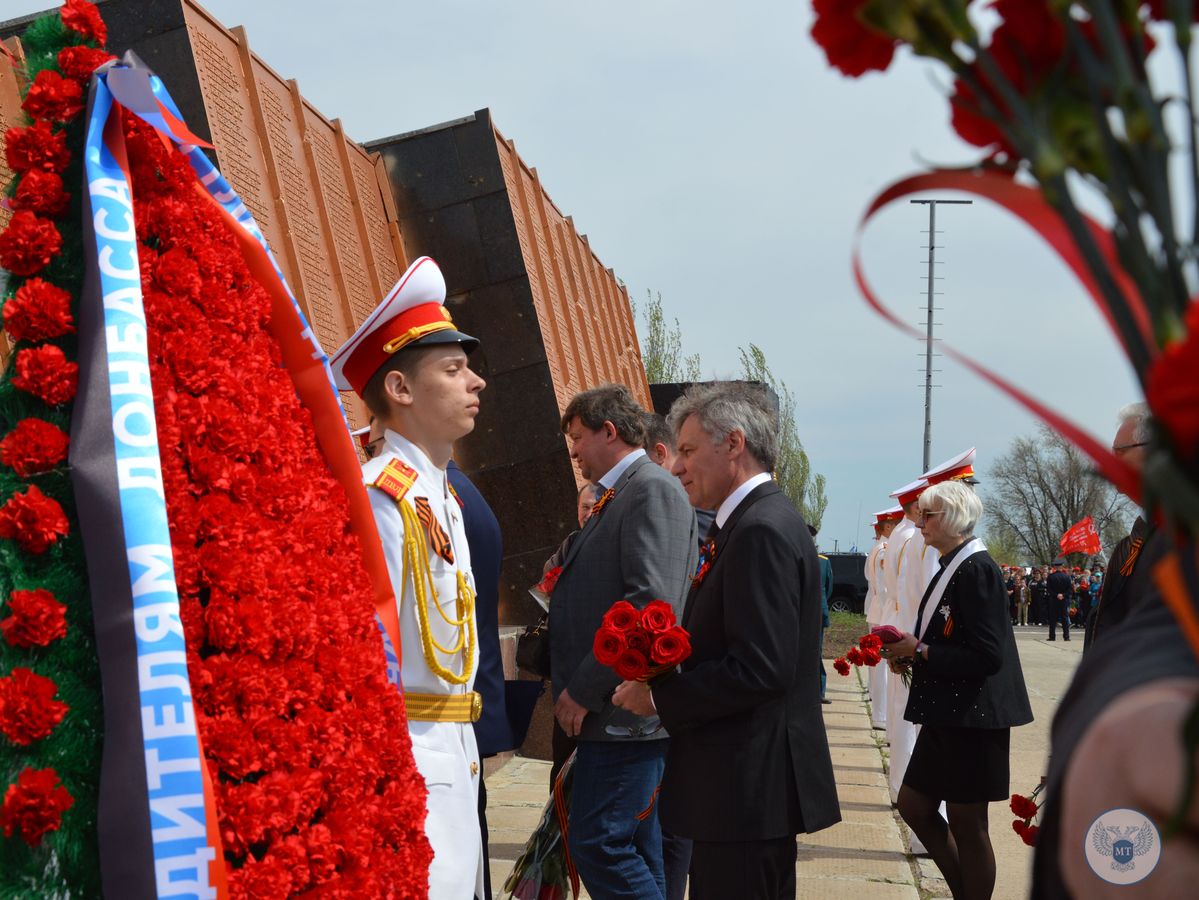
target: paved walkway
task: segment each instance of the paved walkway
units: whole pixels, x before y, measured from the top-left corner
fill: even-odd
[[[881,732],[871,730],[866,696],[856,676],[840,678],[830,668],[829,695],[834,702],[823,709],[844,821],[818,834],[802,836],[798,845],[797,898],[820,900],[838,896],[870,896],[871,900],[915,900],[948,897],[948,891],[931,861],[906,854],[905,827],[890,805],[886,779],[886,749]],[[1044,772],[1050,720],[1081,653],[1081,641],[1046,643],[1043,629],[1017,629],[1018,645],[1036,721],[1032,725],[1012,731],[1012,791],[1031,791]],[[498,891],[539,818],[547,796],[549,762],[516,757],[487,778],[493,886]],[[1007,801],[991,805],[991,829],[998,869],[995,900],[1016,900],[1027,896],[1032,853],[1011,830]]]

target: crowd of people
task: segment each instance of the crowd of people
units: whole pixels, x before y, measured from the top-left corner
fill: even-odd
[[[1097,563],[1091,568],[1073,567],[1069,573],[1070,589],[1064,596],[1065,604],[1060,604],[1055,592],[1051,595],[1048,582],[1054,569],[1066,571],[1065,562],[1057,561],[1053,564],[1032,568],[1017,566],[1001,566],[1009,599],[1009,611],[1013,626],[1043,626],[1063,622],[1064,640],[1069,640],[1069,627],[1085,628],[1097,603],[1103,581],[1103,564]],[[1064,618],[1059,609],[1059,605],[1064,607]]]

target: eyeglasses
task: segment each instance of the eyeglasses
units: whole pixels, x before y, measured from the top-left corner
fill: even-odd
[[[1121,445],[1113,445],[1111,448],[1112,453],[1118,456],[1130,450],[1148,445],[1148,441],[1139,442]]]
[[[920,511],[920,515],[919,522],[923,522],[932,517],[943,514],[945,510],[932,510],[928,511]]]

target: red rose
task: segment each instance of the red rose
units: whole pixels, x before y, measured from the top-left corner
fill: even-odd
[[[686,659],[691,653],[691,647],[688,633],[680,627],[674,626],[656,636],[653,642],[652,659],[657,665],[676,666]]]
[[[26,280],[3,307],[3,328],[14,341],[42,341],[76,331],[71,312],[71,295],[66,291],[37,277]]]
[[[11,615],[0,621],[0,632],[11,646],[24,648],[43,647],[66,635],[66,605],[58,602],[51,592],[43,589],[26,591],[12,591],[8,607]]]
[[[0,730],[11,742],[20,746],[26,746],[49,735],[69,711],[68,705],[54,699],[57,689],[55,682],[24,668],[15,668],[9,676],[0,680]]]
[[[43,553],[60,538],[69,533],[69,523],[59,503],[44,495],[37,486],[31,485],[26,492],[14,494],[0,509],[0,538],[15,539],[26,552],[37,554]]]
[[[1013,794],[1010,803],[1010,807],[1014,815],[1021,819],[1026,820],[1033,818],[1037,813],[1039,808],[1035,802],[1029,798],[1023,795]]]
[[[644,631],[640,627],[636,627],[631,630],[624,633],[624,638],[628,647],[635,649],[647,656],[650,655],[653,640],[651,636]]]
[[[613,666],[616,674],[626,681],[633,681],[643,678],[648,674],[649,664],[646,655],[637,649],[626,648]]]
[[[621,600],[612,606],[603,618],[603,625],[613,628],[621,632],[627,632],[635,628],[640,620],[640,612],[627,601]]]
[[[857,646],[863,650],[871,649],[876,651],[880,649],[882,645],[882,640],[877,634],[868,634],[861,637]]]
[[[19,389],[34,395],[50,406],[57,406],[71,401],[75,396],[78,385],[78,364],[67,360],[61,348],[50,343],[36,347],[23,349],[17,353],[16,374],[12,379],[12,384]]]
[[[623,633],[607,626],[603,626],[597,631],[593,644],[593,652],[597,661],[606,666],[615,666],[622,652],[626,649],[626,645]]]
[[[1029,846],[1035,846],[1039,832],[1039,826],[1035,825],[1029,825],[1021,833],[1021,837],[1024,843]]]
[[[851,647],[844,658],[851,664],[855,666],[861,666],[863,662],[861,651],[858,647]]]
[[[61,251],[62,237],[53,223],[41,218],[25,209],[14,213],[6,229],[0,236],[0,265],[16,275],[29,276],[41,271]]]
[[[555,566],[547,572],[537,586],[538,590],[551,595],[562,572],[562,566]]]
[[[61,825],[62,814],[73,805],[73,799],[69,792],[59,784],[59,774],[52,768],[37,770],[26,766],[20,773],[16,782],[8,785],[0,810],[0,826],[6,838],[11,838],[15,832],[31,847],[37,847],[45,833],[58,830]]]
[[[844,658],[836,658],[833,664],[836,671],[843,676],[848,676],[851,668],[849,662]]]
[[[813,39],[823,49],[830,64],[847,76],[857,77],[869,71],[885,71],[891,63],[897,43],[896,39],[863,23],[859,13],[869,0],[813,0],[815,19],[811,32]]]
[[[675,625],[675,614],[670,604],[660,600],[653,600],[641,611],[640,620],[640,625],[646,631],[654,635],[663,633]]]
[[[25,478],[53,469],[66,459],[69,445],[69,436],[53,424],[37,418],[26,418],[18,422],[16,427],[0,442],[0,461],[14,470],[20,477]]]
[[[12,201],[13,210],[24,210],[47,217],[59,217],[66,209],[71,195],[64,190],[62,177],[58,174],[37,169],[33,169],[21,177]]]
[[[6,156],[9,167],[15,172],[24,173],[37,169],[60,172],[66,168],[70,160],[70,153],[66,145],[66,136],[64,131],[55,132],[49,123],[40,121],[28,127],[11,127],[6,134]]]
[[[1168,433],[1177,452],[1188,462],[1199,450],[1199,302],[1192,302],[1187,314],[1188,333],[1185,339],[1168,345],[1149,370],[1146,382],[1146,399],[1154,417]]]
[[[65,122],[73,118],[83,110],[85,101],[81,84],[77,81],[63,78],[58,72],[51,69],[45,69],[38,73],[33,83],[29,88],[21,107],[34,119]]]
[[[101,45],[106,44],[107,36],[106,25],[95,5],[87,0],[65,0],[64,5],[60,8],[59,13],[64,26]]]
[[[89,80],[94,70],[115,57],[111,54],[101,49],[79,45],[63,48],[58,55],[58,64],[64,76],[82,82]]]

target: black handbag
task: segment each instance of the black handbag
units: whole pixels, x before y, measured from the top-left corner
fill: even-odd
[[[550,679],[550,637],[548,612],[545,612],[536,624],[527,626],[522,634],[518,636],[516,652],[516,662],[518,667],[543,679]]]

